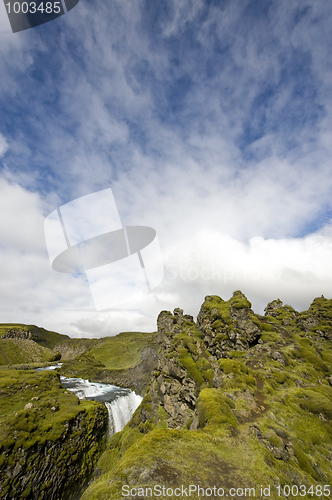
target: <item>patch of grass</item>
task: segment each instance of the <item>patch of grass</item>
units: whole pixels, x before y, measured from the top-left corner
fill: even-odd
[[[231,425],[236,428],[237,422],[235,417],[230,408],[235,408],[234,402],[229,398],[219,389],[203,389],[200,393],[197,405],[198,413],[199,427],[220,427],[222,424]]]
[[[249,368],[243,363],[239,361],[231,359],[220,359],[219,362],[220,367],[226,375],[231,373],[236,374],[248,374],[249,372]]]
[[[61,365],[60,373],[68,377],[79,376],[80,378],[92,380],[96,379],[97,375],[106,368],[99,360],[95,359],[93,355],[89,353],[83,353],[71,360],[63,362],[62,367]]]

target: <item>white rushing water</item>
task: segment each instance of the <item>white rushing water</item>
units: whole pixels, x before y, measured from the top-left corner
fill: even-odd
[[[65,388],[72,392],[80,399],[84,398],[93,400],[103,402],[108,410],[109,418],[108,437],[112,436],[113,434],[122,430],[142,401],[142,397],[138,395],[134,392],[127,388],[122,388],[111,384],[95,383],[85,379],[60,376],[60,379]],[[61,367],[62,363],[37,369],[35,371],[48,370],[53,370]]]
[[[60,368],[62,365],[62,363],[58,363],[55,365],[53,365],[40,368],[36,368],[35,371],[40,371],[51,370],[55,370],[56,368]]]
[[[127,396],[123,396],[113,400],[112,402],[105,402],[109,415],[109,434],[110,436],[117,432],[121,431],[129,420],[137,408],[140,404],[142,400],[141,396],[137,395],[131,391]]]
[[[121,431],[132,416],[135,411],[142,401],[142,397],[129,389],[125,388],[121,388],[111,384],[95,383],[79,378],[69,378],[61,376],[60,379],[65,388],[72,392],[80,399],[85,398],[103,402],[107,408],[109,416],[109,424],[108,435],[109,437],[115,433]]]

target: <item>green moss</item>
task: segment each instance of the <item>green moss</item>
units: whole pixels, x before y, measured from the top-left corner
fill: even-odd
[[[245,358],[247,354],[247,352],[245,351],[229,351],[228,354],[229,358],[234,359]]]
[[[252,305],[251,303],[245,296],[241,291],[237,291],[233,293],[233,297],[229,300],[230,305],[234,308],[237,309],[246,308],[250,309]]]
[[[230,325],[232,324],[232,320],[230,314],[229,308],[229,304],[222,299],[218,296],[217,295],[213,295],[208,297],[207,297],[205,301],[202,306],[203,310],[204,310],[209,313],[212,309],[216,309],[218,315],[222,320],[226,324]]]
[[[202,358],[198,359],[197,363],[196,363],[199,370],[203,373],[203,371],[210,369],[210,364],[205,358]]]
[[[216,338],[217,342],[222,342],[229,339],[228,335],[227,334],[227,333],[222,332],[218,334],[217,333]]]
[[[191,354],[198,355],[197,347],[195,342],[197,342],[198,341],[194,338],[185,333],[182,333],[175,335],[173,339],[174,348],[179,347],[177,346],[182,346],[188,350]],[[181,353],[180,356],[181,358]]]
[[[203,389],[200,393],[197,404],[199,425],[201,427],[220,427],[222,424],[231,425],[236,428],[237,423],[232,411],[231,408],[234,404],[232,400],[226,397],[222,391],[218,389]]]
[[[318,415],[322,414],[326,419],[332,419],[332,401],[321,392],[314,392],[311,390],[304,390],[299,393],[300,407],[305,410],[312,412],[314,414]]]
[[[211,368],[203,372],[203,376],[206,381],[208,382],[210,388],[211,387],[213,386],[214,371]]]
[[[272,387],[276,389],[279,386],[277,385],[290,383],[293,381],[292,380],[288,373],[286,372],[275,371],[270,381]]]
[[[247,366],[243,363],[239,361],[231,359],[220,359],[219,362],[220,367],[226,375],[231,373],[236,374],[248,374],[249,370]]]
[[[16,370],[0,370],[0,395],[1,399],[0,434],[0,448],[5,451],[7,458],[0,464],[13,470],[24,448],[25,460],[20,462],[24,473],[33,482],[20,491],[20,485],[15,483],[16,478],[10,478],[8,484],[11,498],[40,498],[41,486],[45,492],[45,499],[50,495],[49,488],[53,488],[53,484],[48,485],[41,476],[39,484],[34,484],[33,479],[36,469],[43,469],[42,465],[46,451],[50,458],[47,471],[56,474],[59,485],[77,484],[78,489],[92,471],[103,446],[103,435],[106,429],[108,413],[105,407],[100,403],[92,401],[83,401],[78,405],[78,398],[72,394],[68,394],[60,382],[57,373],[51,371],[31,372]],[[32,408],[26,409],[25,405],[38,394],[38,399],[33,399]],[[76,432],[77,427],[81,428],[81,432]],[[70,468],[71,476],[67,476]]]
[[[318,475],[311,465],[309,460],[307,456],[298,445],[294,444],[294,449],[295,457],[297,458],[300,468],[311,476],[316,480],[320,480]]]
[[[284,444],[282,439],[278,436],[274,430],[270,428],[271,429],[267,429],[264,433],[264,438],[266,439],[276,447],[282,448],[283,449],[284,448]]]
[[[250,318],[256,326],[258,326],[259,329],[262,329],[263,327],[263,323],[261,323],[257,317],[253,314],[248,313]]]
[[[163,406],[159,405],[157,409],[157,414],[158,422],[157,426],[163,428],[167,428],[167,413]]]
[[[321,355],[317,353],[313,341],[309,338],[303,338],[299,335],[294,335],[294,340],[296,340],[296,347],[290,353],[293,358],[301,359],[312,366],[315,370],[327,373],[332,373],[331,365],[330,367],[329,363],[330,355],[326,352]]]
[[[181,357],[180,360],[181,364],[187,371],[189,375],[195,382],[198,388],[199,387],[204,383],[204,381],[203,377],[192,358],[188,357]]]
[[[264,331],[263,333],[262,331],[261,337],[260,337],[263,342],[269,342],[274,343],[280,340],[281,339],[281,335],[277,332],[273,331]]]
[[[22,493],[21,496],[23,498],[27,498],[31,495],[32,489],[30,484],[29,487],[28,485]]]
[[[214,330],[218,330],[224,326],[224,323],[219,319],[215,320],[211,325],[211,326]]]
[[[332,325],[332,299],[327,299],[323,296],[314,299],[308,310],[308,312],[319,318],[321,322],[327,325]]]

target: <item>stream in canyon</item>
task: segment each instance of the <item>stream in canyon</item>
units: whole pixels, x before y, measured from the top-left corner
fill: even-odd
[[[63,386],[68,390],[74,393],[80,400],[84,398],[97,401],[104,403],[108,411],[109,418],[108,433],[108,438],[117,432],[121,431],[132,416],[135,411],[142,401],[142,397],[129,389],[120,387],[110,384],[91,382],[80,378],[76,378],[60,376],[60,380]],[[38,370],[53,370],[61,367],[61,362],[60,364],[37,369]]]

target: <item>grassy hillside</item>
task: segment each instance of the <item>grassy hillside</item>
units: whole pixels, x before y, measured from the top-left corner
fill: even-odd
[[[144,348],[156,344],[156,333],[124,332],[114,337],[109,337],[101,340],[99,344],[91,349],[89,352],[94,358],[104,364],[109,370],[122,370],[135,367],[141,362],[141,353]]]
[[[158,317],[159,359],[157,370],[153,372],[149,388],[141,405],[123,431],[113,436],[98,463],[101,475],[84,493],[82,500],[117,500],[122,497],[122,487],[126,485],[134,490],[126,498],[149,498],[156,484],[170,489],[167,498],[177,499],[180,486],[198,485],[206,490],[199,498],[211,498],[210,487],[224,488],[226,495],[243,499],[245,488],[252,488],[251,497],[278,499],[282,497],[311,499],[332,497],[324,485],[332,485],[332,301],[322,297],[314,300],[308,311],[299,314],[290,306],[283,306],[281,301],[274,301],[266,307],[266,316],[255,315],[247,298],[240,292],[236,292],[228,302],[217,296],[206,297],[196,322],[177,308],[173,314],[164,311]],[[260,491],[261,486],[271,489],[264,496]],[[288,487],[293,488],[293,494],[289,495]],[[192,493],[192,498],[198,498],[198,494]]]
[[[18,331],[22,330],[31,333],[31,340],[32,340],[41,346],[47,348],[52,349],[60,342],[64,340],[70,338],[66,335],[60,334],[59,333],[47,330],[41,327],[38,327],[34,325],[17,324],[11,323],[0,323],[0,338],[4,336],[7,332],[11,330]]]
[[[7,366],[15,365],[55,361],[59,359],[59,355],[49,349],[40,346],[31,340],[27,339],[0,339],[0,365],[9,365]]]
[[[33,325],[15,324],[0,324],[0,365],[6,365],[10,366],[14,365],[34,363],[49,362],[57,360],[60,358],[59,354],[52,350],[59,341],[69,337]]]

